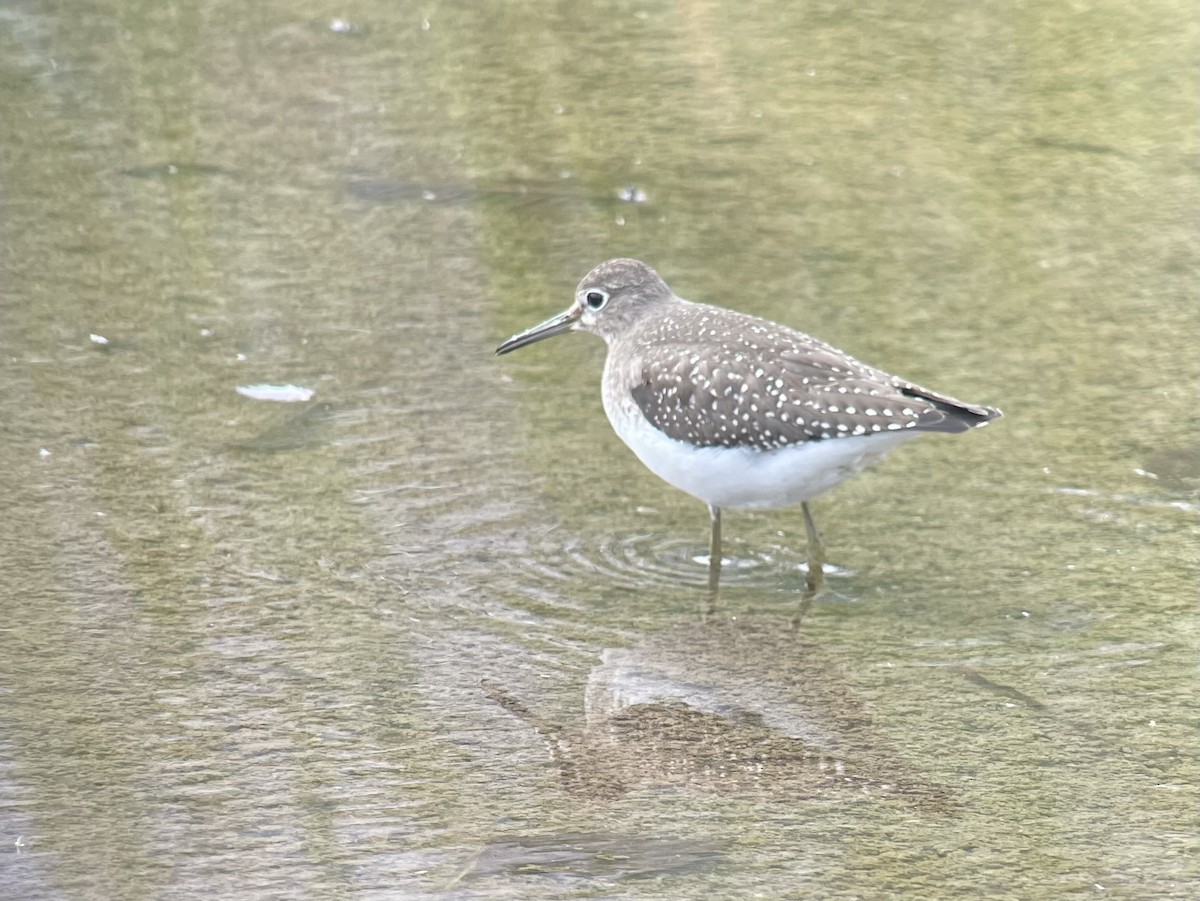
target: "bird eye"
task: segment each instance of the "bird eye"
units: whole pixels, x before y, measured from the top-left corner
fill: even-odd
[[[586,293],[585,300],[589,308],[593,310],[599,310],[605,305],[610,296],[604,291],[593,290]]]

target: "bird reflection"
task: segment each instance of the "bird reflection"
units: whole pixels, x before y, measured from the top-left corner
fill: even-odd
[[[670,631],[634,649],[607,649],[588,679],[583,729],[549,722],[497,682],[483,683],[488,697],[543,736],[559,769],[563,786],[570,794],[595,799],[614,799],[641,790],[668,788],[735,795],[744,794],[790,799],[836,796],[898,799],[950,812],[956,805],[948,790],[922,779],[874,730],[869,715],[825,652],[797,641],[795,633],[772,626],[732,622]]]

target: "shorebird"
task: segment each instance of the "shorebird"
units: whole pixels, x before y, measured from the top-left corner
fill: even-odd
[[[963,432],[1002,416],[997,408],[963,402],[868,365],[815,338],[779,324],[728,309],[681,299],[648,264],[632,259],[613,259],[598,265],[581,280],[569,309],[504,341],[495,352],[501,355],[573,329],[597,334],[608,343],[602,382],[603,407],[614,430],[635,455],[660,478],[706,503],[712,520],[707,584],[712,605],[718,597],[721,565],[721,510],[772,508],[801,504],[808,542],[808,571],[796,622],[804,615],[823,585],[825,549],[807,502],[881,459],[896,446],[927,432]]]

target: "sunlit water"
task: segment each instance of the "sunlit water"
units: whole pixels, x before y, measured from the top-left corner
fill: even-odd
[[[1196,560],[1200,455],[1196,439],[1195,24],[1175,6],[737,5],[360,4],[325,19],[303,4],[16,4],[0,9],[0,455],[0,898],[1064,897],[1192,898],[1197,878]],[[918,441],[814,505],[836,569],[799,633],[788,627],[804,583],[804,527],[797,509],[727,515],[722,605],[704,617],[708,517],[703,505],[654,480],[611,433],[598,402],[602,342],[575,334],[496,360],[498,342],[566,306],[576,281],[599,260],[620,254],[646,258],[680,293],[787,322],[909,378],[1007,412],[985,431]]]

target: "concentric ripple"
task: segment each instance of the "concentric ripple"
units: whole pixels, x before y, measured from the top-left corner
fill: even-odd
[[[646,533],[618,533],[603,537],[593,545],[574,540],[559,549],[565,554],[564,565],[581,572],[599,574],[612,584],[641,589],[648,585],[703,590],[707,587],[708,567],[707,544]],[[803,558],[787,548],[769,547],[760,552],[739,545],[727,546],[723,560],[721,579],[723,587],[776,589],[795,584],[801,580],[806,568]],[[847,576],[846,571],[827,565],[827,576]]]

